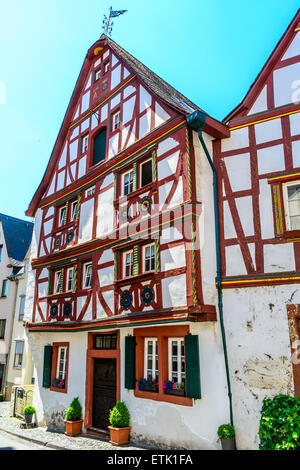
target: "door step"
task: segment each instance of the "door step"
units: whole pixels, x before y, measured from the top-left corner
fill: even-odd
[[[89,427],[88,429],[87,427],[87,432],[89,435],[93,435],[106,440],[109,441],[110,439],[110,433],[108,430],[104,430],[97,428],[93,427]]]

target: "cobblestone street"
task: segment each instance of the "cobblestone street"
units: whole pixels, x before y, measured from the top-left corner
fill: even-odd
[[[151,448],[149,447],[132,444],[128,446],[120,447],[116,447],[110,444],[110,443],[99,438],[93,438],[87,435],[82,435],[74,437],[67,436],[62,432],[49,431],[44,427],[40,427],[29,429],[23,429],[20,427],[23,421],[19,419],[9,417],[10,402],[0,402],[0,432],[2,431],[40,445],[59,450],[101,450],[120,451],[147,450]]]

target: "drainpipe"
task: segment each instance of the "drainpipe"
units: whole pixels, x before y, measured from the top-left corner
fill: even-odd
[[[213,172],[213,182],[214,204],[215,228],[216,251],[217,271],[217,280],[218,302],[219,313],[224,355],[227,383],[230,411],[230,421],[233,426],[232,398],[230,378],[229,370],[227,349],[223,315],[223,298],[221,278],[220,244],[219,225],[218,195],[217,188],[217,172],[202,135],[203,129],[206,119],[206,115],[202,112],[198,110],[187,116],[187,123],[193,130],[197,131],[200,142],[211,168]]]

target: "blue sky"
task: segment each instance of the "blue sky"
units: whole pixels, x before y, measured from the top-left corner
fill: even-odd
[[[88,48],[101,36],[103,17],[112,5],[114,10],[129,9],[126,14],[115,19],[112,38],[137,58],[215,118],[222,119],[240,102],[300,6],[298,0],[286,0],[282,3],[271,0],[226,0],[185,0],[152,0],[147,2],[139,0],[19,0],[0,0],[0,142],[0,212],[16,217],[27,219],[25,212],[44,173],[76,81]]]

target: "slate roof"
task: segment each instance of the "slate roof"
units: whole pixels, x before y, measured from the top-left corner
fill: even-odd
[[[28,249],[31,242],[33,229],[33,223],[29,222],[6,215],[0,213],[0,219],[2,223],[3,231],[7,250],[9,258],[16,261],[23,261]]]
[[[132,70],[137,73],[142,80],[152,89],[154,93],[168,103],[188,115],[196,110],[204,111],[191,101],[156,74],[137,59],[122,48],[110,38],[104,34],[102,34],[99,40],[106,40],[111,49],[115,51],[117,55],[123,59],[125,63],[127,63]]]

